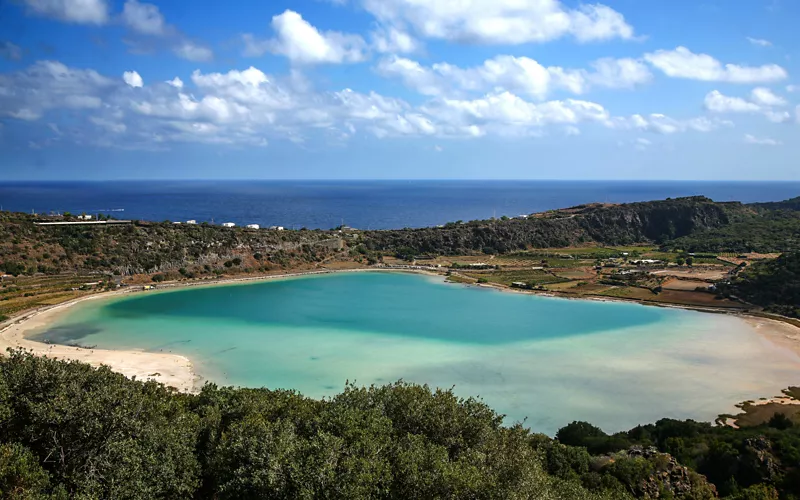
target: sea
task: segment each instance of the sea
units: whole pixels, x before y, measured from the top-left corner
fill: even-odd
[[[189,220],[220,224],[228,221],[240,225],[283,226],[287,228],[329,229],[343,224],[360,229],[392,229],[434,226],[452,222],[525,214],[595,202],[619,203],[701,195],[720,201],[739,201],[746,202],[777,201],[800,196],[800,182],[668,181],[466,181],[462,180],[330,181],[213,181],[20,182],[0,182],[0,209],[40,213],[106,214],[118,219],[124,219],[180,222]]]
[[[342,391],[348,381],[359,386],[382,385],[402,380],[452,390],[461,397],[478,397],[506,417],[505,423],[522,422],[534,431],[552,434],[573,420],[589,421],[612,433],[665,417],[711,421],[721,413],[735,412],[734,403],[771,396],[798,379],[800,358],[767,342],[744,321],[733,316],[618,302],[575,300],[506,292],[445,282],[439,277],[383,272],[352,272],[139,293],[88,301],[73,306],[33,339],[92,347],[183,354],[192,360],[197,375],[221,385],[294,389],[311,398],[331,397]]]

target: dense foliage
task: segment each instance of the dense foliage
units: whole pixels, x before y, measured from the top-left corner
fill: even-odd
[[[800,211],[779,210],[774,212],[767,212],[741,217],[737,220],[721,227],[695,232],[689,235],[671,240],[664,244],[665,249],[674,250],[685,250],[691,252],[724,252],[747,253],[751,252],[768,253],[800,250]]]
[[[499,499],[522,498],[582,499],[639,497],[646,491],[676,491],[675,498],[713,498],[713,486],[660,453],[649,457],[624,452],[610,457],[591,457],[586,450],[563,445],[518,426],[502,427],[501,417],[477,399],[459,399],[450,392],[405,383],[369,388],[348,387],[330,400],[311,400],[291,391],[222,388],[207,384],[198,395],[179,394],[152,382],[132,381],[111,371],[14,352],[0,360],[0,498],[216,498],[220,499],[277,498],[452,498]],[[661,472],[677,475],[683,481],[673,484]]]
[[[604,453],[628,448],[634,443],[644,446],[652,446],[663,452],[668,453],[682,464],[691,468],[704,475],[716,486],[720,495],[738,499],[800,499],[800,426],[795,425],[779,412],[764,426],[736,429],[725,426],[721,427],[703,423],[662,419],[654,424],[639,426],[629,431],[610,436],[595,427],[583,422],[575,422],[561,429],[556,436],[559,441],[568,445],[585,447],[592,453]]]
[[[729,284],[720,286],[720,292],[724,295],[734,295],[747,301],[764,307],[766,311],[792,317],[800,318],[800,251],[784,254],[773,260],[757,262],[741,271]]]
[[[664,420],[611,436],[587,423],[575,422],[559,430],[556,441],[516,425],[504,428],[501,417],[477,399],[460,399],[450,392],[404,383],[366,388],[348,385],[341,394],[320,402],[291,391],[223,388],[208,384],[196,395],[179,394],[156,383],[132,381],[105,368],[40,358],[18,351],[0,359],[0,498],[236,498],[453,498],[498,499],[521,498],[583,499],[663,498],[708,499],[720,494],[739,499],[800,498],[800,429],[786,419],[774,418],[768,426],[735,430],[691,421]]]

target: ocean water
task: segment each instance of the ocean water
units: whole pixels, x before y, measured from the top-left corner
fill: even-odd
[[[433,226],[459,220],[487,219],[494,216],[525,214],[593,202],[622,202],[643,201],[693,195],[704,195],[719,201],[778,201],[800,195],[800,182],[570,181],[141,181],[119,182],[0,182],[0,206],[6,210],[43,213],[68,211],[74,213],[106,213],[119,219],[164,220],[246,224],[279,225],[291,228],[329,229],[343,223],[361,229],[383,229]]]
[[[665,417],[711,420],[743,400],[777,394],[783,387],[800,382],[800,358],[765,341],[745,323],[735,317],[617,302],[580,301],[510,293],[446,283],[435,277],[375,272],[328,275],[153,292],[86,302],[74,307],[46,330],[37,334],[37,339],[109,348],[170,352],[189,356],[201,377],[225,385],[295,389],[310,397],[331,396],[341,391],[348,380],[360,385],[385,384],[401,379],[443,388],[453,387],[460,396],[480,396],[510,422],[522,421],[533,430],[550,434],[573,420],[588,420],[612,432]]]

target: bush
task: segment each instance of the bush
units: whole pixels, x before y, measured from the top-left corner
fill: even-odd
[[[151,278],[153,282],[162,282],[166,280],[166,276],[163,274],[155,274]]]

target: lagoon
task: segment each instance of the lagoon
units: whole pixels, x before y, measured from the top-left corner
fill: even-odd
[[[74,343],[108,349],[135,349],[182,354],[192,359],[197,375],[222,385],[295,389],[310,397],[334,396],[349,381],[362,385],[391,383],[400,379],[454,390],[461,396],[480,396],[499,413],[507,414],[506,423],[521,421],[534,430],[551,434],[572,420],[586,420],[613,432],[666,417],[712,420],[720,413],[734,411],[733,403],[775,394],[799,378],[800,358],[760,337],[747,323],[733,316],[625,303],[559,299],[445,283],[438,277],[396,273],[369,272],[322,275],[213,286],[203,286],[121,296],[78,304],[32,338],[59,343]]]

